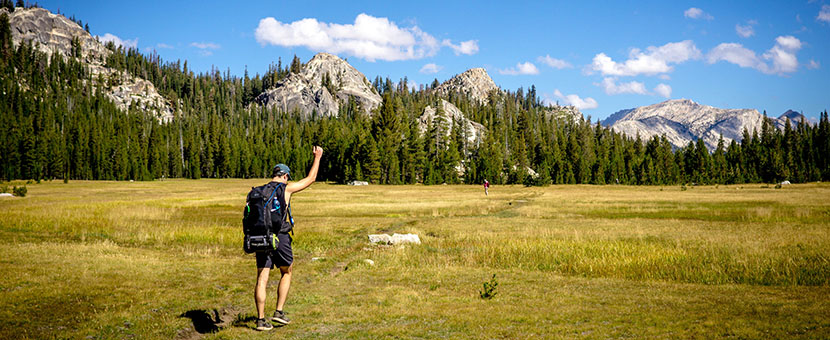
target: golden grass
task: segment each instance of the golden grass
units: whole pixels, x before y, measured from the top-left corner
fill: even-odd
[[[623,337],[645,338],[830,338],[830,184],[803,184],[774,189],[757,185],[678,188],[574,185],[539,188],[496,186],[486,198],[479,186],[379,186],[353,187],[318,183],[296,196],[293,210],[298,223],[294,241],[296,272],[287,310],[296,323],[264,334],[252,331],[254,258],[241,252],[241,211],[248,188],[264,180],[228,180],[50,183],[30,185],[28,197],[0,199],[0,338],[272,338],[600,338]],[[187,312],[218,309],[236,317],[214,333],[198,334]],[[423,245],[402,247],[368,246],[367,233],[418,233]],[[499,293],[493,300],[480,300],[477,290],[496,273]],[[275,290],[271,288],[267,310],[272,312]]]

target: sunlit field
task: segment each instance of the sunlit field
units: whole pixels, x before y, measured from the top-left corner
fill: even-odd
[[[760,184],[697,187],[563,186],[536,187],[492,186],[487,197],[480,186],[349,186],[318,183],[293,198],[295,271],[286,310],[293,324],[265,332],[254,331],[253,289],[256,271],[254,257],[243,253],[241,220],[245,197],[251,186],[264,184],[265,180],[178,180],[147,182],[46,182],[28,185],[28,196],[0,199],[0,338],[161,339],[371,338],[512,339],[537,338],[830,338],[830,183],[789,185],[782,188]],[[423,244],[397,247],[369,245],[368,233],[416,233]],[[498,284],[493,298],[484,300],[479,293],[494,274]],[[266,313],[274,311],[277,277],[272,276]]]

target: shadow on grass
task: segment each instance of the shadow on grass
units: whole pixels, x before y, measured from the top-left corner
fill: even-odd
[[[202,335],[217,332],[230,326],[237,327],[242,327],[252,329],[256,329],[252,324],[256,321],[256,317],[252,315],[243,315],[240,308],[232,307],[228,307],[220,309],[194,309],[181,314],[179,317],[190,318],[194,328],[190,331]]]
[[[179,315],[182,317],[191,319],[195,331],[200,334],[214,333],[224,327],[220,325],[227,323],[222,319],[218,310],[214,309],[211,311],[201,310],[191,310]]]

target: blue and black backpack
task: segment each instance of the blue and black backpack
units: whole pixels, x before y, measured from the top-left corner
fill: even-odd
[[[290,208],[285,201],[285,183],[271,182],[270,183],[252,188],[247,197],[247,202],[243,214],[244,251],[247,253],[271,251],[276,249],[279,242],[276,236],[279,233],[293,232],[293,219],[291,215]]]

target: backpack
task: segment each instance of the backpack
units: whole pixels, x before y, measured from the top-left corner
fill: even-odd
[[[252,188],[248,194],[243,214],[243,226],[244,240],[243,249],[247,253],[272,251],[276,249],[279,242],[275,234],[282,232],[288,232],[293,230],[293,219],[290,215],[290,207],[286,207],[284,196],[285,183],[271,183]],[[287,222],[285,216],[289,217]]]

